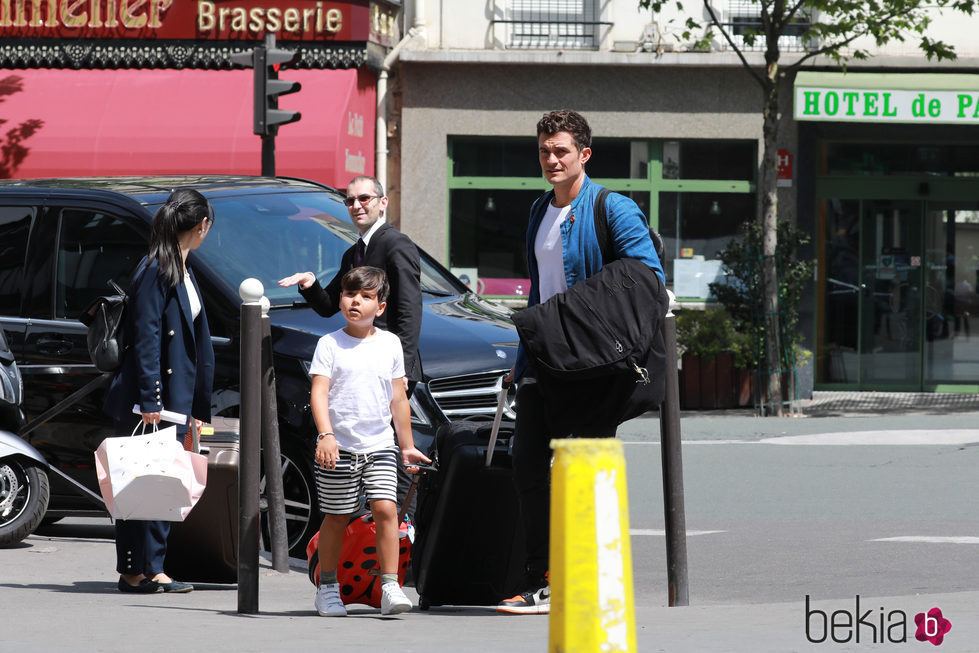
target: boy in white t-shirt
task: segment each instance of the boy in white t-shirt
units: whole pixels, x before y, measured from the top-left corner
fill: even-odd
[[[318,431],[314,465],[320,509],[325,513],[319,535],[320,582],[314,604],[320,616],[346,616],[346,610],[341,599],[337,575],[342,539],[350,517],[359,505],[361,495],[366,494],[376,527],[376,546],[382,581],[381,614],[397,614],[413,608],[398,583],[397,456],[399,447],[403,463],[409,472],[416,471],[414,463],[431,461],[414,446],[408,401],[405,393],[403,353],[399,337],[373,326],[374,319],[385,311],[389,286],[383,269],[365,266],[352,269],[341,280],[340,310],[347,322],[347,327],[324,336],[318,342],[309,371],[312,377],[311,406]],[[391,423],[393,418],[398,446],[393,445]]]

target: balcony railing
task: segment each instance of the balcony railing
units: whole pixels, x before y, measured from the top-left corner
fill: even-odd
[[[505,26],[504,42],[507,48],[522,49],[598,49],[601,39],[601,27],[613,24],[599,20],[599,11],[594,0],[511,0],[505,19],[493,19],[493,23]]]
[[[743,52],[763,52],[766,48],[766,42],[764,36],[761,32],[762,26],[759,16],[731,16],[731,22],[723,24],[724,28]],[[778,43],[780,50],[784,52],[807,52],[818,48],[818,40],[804,36],[811,25],[808,19],[801,19],[791,24],[780,37]],[[757,32],[753,45],[748,46],[745,40],[745,35],[750,32]]]

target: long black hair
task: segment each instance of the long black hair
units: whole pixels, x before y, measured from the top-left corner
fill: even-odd
[[[214,216],[213,209],[201,193],[192,189],[180,189],[173,192],[157,211],[152,221],[148,261],[157,260],[160,273],[169,287],[174,288],[183,281],[183,266],[179,243],[180,234],[198,227],[206,217],[213,223]]]

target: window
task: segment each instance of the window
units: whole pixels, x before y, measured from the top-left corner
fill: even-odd
[[[702,140],[664,141],[594,138],[587,172],[594,181],[633,199],[663,237],[666,248],[663,264],[669,282],[674,281],[674,260],[690,259],[683,272],[703,276],[700,261],[716,270],[718,266],[710,261],[737,233],[739,225],[756,216],[755,176],[757,168],[756,141],[714,141]],[[541,176],[533,138],[494,138],[463,136],[450,138],[449,219],[449,262],[455,273],[476,279],[475,289],[489,296],[521,296],[530,291],[526,257],[526,232],[529,210],[535,199],[550,188]],[[689,294],[683,296],[703,298],[707,295]]]
[[[64,209],[61,214],[61,224],[58,253],[55,318],[76,318],[98,297],[113,292],[109,283],[110,279],[123,288],[127,288],[138,263],[147,254],[147,240],[132,227],[119,218],[104,213],[75,209]]]
[[[29,232],[34,215],[34,207],[0,207],[0,315],[18,315],[20,311],[20,299],[23,281],[23,272]]]
[[[206,268],[211,275],[229,288],[237,288],[243,279],[251,277],[259,279],[272,306],[290,306],[297,300],[296,288],[281,288],[276,281],[292,271],[309,270],[325,285],[336,275],[344,252],[357,240],[358,233],[342,204],[331,194],[319,192],[261,194],[249,194],[213,199],[215,222],[203,244],[194,254],[197,266]],[[459,293],[457,282],[449,278],[423,254],[421,264],[421,288],[423,292],[438,295]]]
[[[506,48],[572,49],[592,49],[598,47],[600,39],[600,26],[606,24],[600,21],[600,10],[596,0],[510,0],[505,20],[494,22],[506,24],[507,29]]]
[[[972,143],[930,143],[926,144],[904,143],[875,143],[829,142],[825,144],[825,156],[821,160],[823,174],[853,176],[875,176],[929,175],[935,177],[979,177],[979,150]]]
[[[725,26],[735,43],[744,51],[764,51],[767,47],[762,33],[762,29],[760,9],[761,5],[755,0],[729,0],[729,21]],[[784,31],[778,42],[780,50],[784,52],[803,52],[815,49],[816,45],[815,39],[807,34],[813,22],[812,17],[800,11]],[[756,35],[751,44],[747,42],[752,40],[750,35]]]

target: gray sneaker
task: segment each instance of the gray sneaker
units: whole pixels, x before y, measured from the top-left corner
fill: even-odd
[[[399,614],[411,610],[413,605],[398,584],[393,582],[382,585],[381,609],[381,615],[386,615]]]
[[[320,616],[347,616],[347,612],[341,598],[340,594],[339,583],[333,583],[319,586],[314,600],[314,605],[317,611]]]

